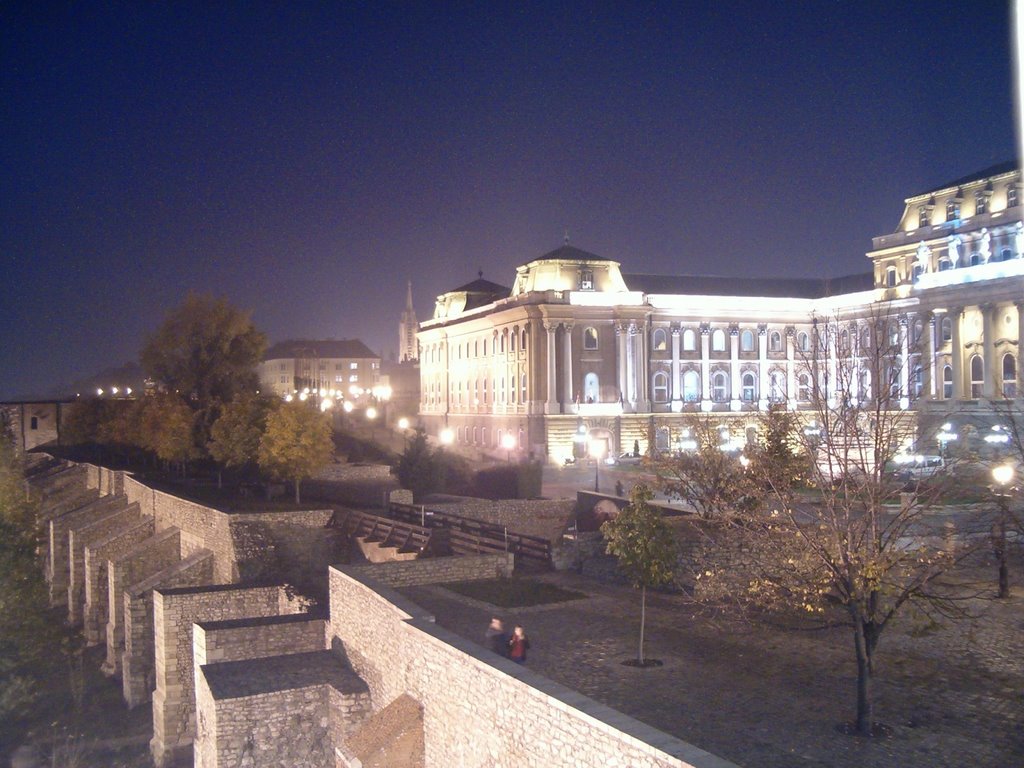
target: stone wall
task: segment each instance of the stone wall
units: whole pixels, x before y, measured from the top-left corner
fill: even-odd
[[[50,604],[54,606],[67,605],[68,588],[70,571],[68,541],[70,528],[74,525],[84,524],[106,514],[127,507],[123,497],[98,497],[93,493],[90,500],[82,505],[52,516],[48,522],[47,556],[46,561],[46,577],[49,587]],[[47,505],[46,511],[55,511]]]
[[[224,585],[186,589],[153,589],[154,655],[156,674],[156,688],[153,698],[154,733],[151,743],[151,752],[158,768],[173,763],[175,756],[189,750],[195,733],[195,705],[192,626],[194,622],[224,620],[248,617],[272,616],[280,613],[282,586],[248,587]]]
[[[428,584],[445,583],[511,577],[514,565],[514,553],[502,553],[494,555],[474,555],[428,558],[418,560],[382,563],[371,565],[351,566],[345,570],[358,578],[370,578],[380,583],[394,588]]]
[[[85,588],[84,629],[87,645],[95,645],[105,641],[109,615],[109,561],[116,560],[150,537],[154,535],[154,523],[152,518],[140,518],[135,524],[114,532],[106,538],[87,545],[84,552]]]
[[[104,540],[112,534],[132,526],[141,520],[138,504],[131,504],[126,507],[113,509],[109,513],[83,520],[68,527],[68,594],[67,598],[68,610],[67,618],[70,625],[74,626],[82,622],[82,611],[85,598],[85,551],[88,544]],[[112,497],[122,501],[124,497]]]
[[[326,644],[326,620],[305,614],[286,615],[212,622],[208,621],[196,622],[193,631],[193,663],[196,668],[205,664],[266,657],[283,654],[325,650]]]
[[[731,764],[550,681],[433,625],[432,617],[384,586],[332,567],[331,572],[331,635],[333,647],[346,655],[355,670],[369,685],[375,708],[381,708],[406,691],[423,705],[426,766],[483,765],[509,768],[539,764],[550,768],[590,766],[626,765],[638,768],[725,768]]]

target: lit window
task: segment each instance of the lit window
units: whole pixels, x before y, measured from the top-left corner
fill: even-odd
[[[654,331],[652,345],[654,351],[665,351],[667,348],[667,335],[665,329],[659,328]]]
[[[925,227],[930,226],[931,213],[928,206],[921,206],[919,209],[919,227]]]
[[[358,374],[351,374],[349,377],[349,382],[358,382],[359,379]]]
[[[960,208],[959,201],[955,199],[950,199],[946,205],[946,221],[954,221],[960,219]]]
[[[774,330],[769,336],[769,350],[773,352],[782,352],[782,337],[780,333]]]
[[[354,370],[358,369],[358,363],[356,362],[350,362],[349,365],[350,370]]]
[[[750,372],[748,372],[742,375],[742,392],[741,394],[742,400],[749,403],[756,399],[756,378],[754,374]]]
[[[983,394],[984,384],[984,366],[982,357],[979,355],[973,355],[970,362],[971,384],[971,398],[976,399],[981,398]]]
[[[897,282],[897,271],[895,267],[889,266],[886,271],[886,287],[892,288],[896,286]]]
[[[713,373],[711,379],[712,399],[716,402],[723,402],[727,401],[729,397],[728,378],[725,373],[721,371]]]
[[[598,335],[596,329],[592,327],[588,327],[584,329],[583,338],[583,349],[592,351],[598,349]]]
[[[593,271],[589,269],[585,269],[580,271],[580,291],[590,291],[594,289],[594,284]]]
[[[978,192],[975,196],[975,215],[981,215],[987,213],[987,195],[983,192]]]
[[[1016,360],[1013,354],[1004,354],[1002,361],[1002,382],[1003,397],[1007,399],[1015,398],[1017,393],[1016,370]]]
[[[712,334],[712,351],[720,352],[724,352],[726,348],[725,333],[722,329],[715,329]]]
[[[653,389],[654,401],[657,403],[664,403],[668,401],[668,375],[661,371],[654,373],[653,382]]]
[[[684,351],[694,351],[696,348],[696,333],[691,329],[686,329],[683,333],[683,347]]]
[[[943,369],[943,399],[951,399],[953,396],[953,377],[952,366],[946,365]]]
[[[752,331],[748,330],[744,330],[741,334],[741,350],[744,352],[752,352],[754,349],[754,335]]]
[[[915,399],[921,397],[923,390],[923,385],[924,381],[923,376],[923,371],[922,366],[918,365],[914,367],[912,374],[912,395]]]
[[[687,402],[695,402],[699,400],[701,395],[700,386],[700,379],[699,375],[696,371],[690,370],[683,373],[683,399]]]

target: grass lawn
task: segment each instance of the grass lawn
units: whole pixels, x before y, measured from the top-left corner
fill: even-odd
[[[537,580],[522,578],[499,578],[495,579],[446,584],[442,586],[456,593],[503,608],[520,608],[586,598],[587,594],[562,588]]]

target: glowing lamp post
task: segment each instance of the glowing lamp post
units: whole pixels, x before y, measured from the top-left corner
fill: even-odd
[[[1009,512],[1010,486],[1014,478],[1014,468],[1008,464],[995,466],[991,472],[993,483],[993,491],[996,496],[999,508],[999,517],[992,535],[994,553],[999,564],[998,583],[998,597],[1004,599],[1010,597],[1006,548],[1006,522]]]
[[[517,439],[510,431],[502,437],[501,445],[507,452],[507,462],[511,464],[511,451],[517,447]]]
[[[452,429],[448,427],[444,427],[439,433],[438,438],[443,447],[450,445],[454,442],[454,433]]]
[[[606,441],[598,439],[592,439],[589,444],[590,454],[595,461],[595,484],[594,489],[595,493],[599,492],[599,468],[605,454],[606,448]]]

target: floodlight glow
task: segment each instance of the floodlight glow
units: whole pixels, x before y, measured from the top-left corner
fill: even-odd
[[[126,395],[129,395],[129,397],[132,393],[132,388],[128,387],[126,387],[125,391]]]
[[[454,433],[452,429],[445,427],[440,432],[438,437],[440,441],[443,445],[450,445],[454,440]]]
[[[590,441],[589,446],[589,450],[590,454],[593,458],[600,459],[603,457],[606,449],[606,441],[595,439]]]
[[[343,410],[347,413],[351,413],[354,407],[352,401],[345,401],[343,404]]]
[[[320,405],[321,412],[325,412],[333,407],[333,401],[329,398],[323,398]]]
[[[403,417],[398,420],[398,425],[400,429],[405,430],[409,428],[410,424],[409,419],[405,417]]]
[[[104,394],[104,390],[101,388],[97,388],[97,396],[101,396]]]
[[[366,409],[366,419],[372,420],[376,418],[378,414],[376,408],[371,406]]]
[[[515,435],[509,432],[503,435],[501,443],[503,448],[508,451],[515,449],[517,446],[517,439]]]
[[[299,394],[299,400],[304,402],[308,399],[308,395],[305,391]]]
[[[284,398],[285,402],[292,402],[294,398],[292,394],[286,394]]]
[[[991,472],[993,480],[1000,486],[1006,486],[1011,482],[1015,474],[1013,466],[1007,464],[1003,464],[992,468]]]
[[[115,386],[116,387],[112,387],[112,394],[117,395],[119,391],[119,388]]]

